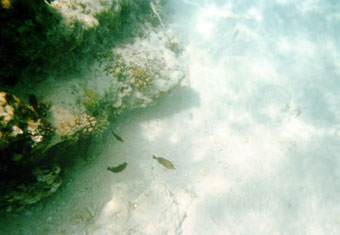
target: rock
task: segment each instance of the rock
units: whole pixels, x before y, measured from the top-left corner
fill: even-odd
[[[1,191],[0,208],[6,208],[7,212],[13,210],[8,208],[17,208],[37,201],[55,192],[61,183],[60,179],[56,179],[60,172],[60,168],[55,169],[52,174],[47,171],[31,170],[35,166],[40,164],[45,156],[43,152],[47,147],[51,138],[54,134],[54,130],[48,122],[29,105],[23,103],[20,99],[13,95],[5,92],[0,92],[0,181]],[[44,107],[42,104],[40,108]]]
[[[49,139],[54,133],[54,128],[29,105],[24,104],[20,99],[13,95],[5,92],[0,92],[0,143],[1,159],[16,159],[18,162],[18,155],[22,155],[20,159],[30,154],[38,149],[42,149],[47,146]],[[20,145],[16,144],[20,142]]]
[[[177,60],[182,47],[170,33],[166,31],[163,25],[161,30],[157,25],[161,16],[161,6],[158,0],[153,1],[157,11],[157,18],[152,11],[148,1],[116,0],[77,1],[56,0],[45,6],[38,0],[33,3],[45,9],[53,9],[61,20],[51,24],[52,28],[41,33],[51,36],[62,49],[62,53],[53,50],[55,44],[39,45],[40,42],[30,43],[32,38],[25,40],[25,45],[33,45],[41,51],[46,51],[54,55],[41,53],[30,63],[34,70],[38,68],[36,62],[45,61],[42,71],[48,70],[48,76],[43,75],[38,79],[25,72],[27,68],[20,70],[20,74],[25,74],[29,79],[23,79],[12,88],[6,86],[6,92],[0,92],[0,186],[2,190],[0,197],[0,209],[11,212],[32,204],[54,193],[61,185],[60,171],[71,161],[78,161],[77,156],[86,157],[87,150],[95,138],[100,138],[109,125],[109,120],[113,120],[126,111],[151,105],[178,85],[185,78],[186,72]],[[73,71],[66,75],[61,71],[66,64]],[[21,47],[20,52],[26,52],[29,58],[32,50]],[[125,29],[118,31],[123,21],[129,22]],[[83,63],[80,57],[91,59],[91,63]],[[115,32],[117,43],[107,39],[112,37]],[[126,19],[122,19],[120,14],[124,10]],[[82,68],[80,73],[75,72],[78,65]],[[27,31],[27,34],[33,37],[34,32]],[[30,96],[30,105],[24,100]],[[57,63],[54,68],[50,63]],[[16,94],[20,99],[11,94]]]
[[[0,208],[4,208],[7,212],[11,212],[15,209],[16,210],[24,208],[25,206],[33,204],[55,193],[60,186],[62,182],[60,175],[61,170],[59,166],[54,166],[53,168],[41,167],[33,169],[33,177],[32,181],[20,183],[3,194],[0,200]]]

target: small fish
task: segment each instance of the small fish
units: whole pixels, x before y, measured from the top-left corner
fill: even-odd
[[[37,113],[40,114],[39,112],[38,103],[35,95],[34,94],[30,94],[29,97],[29,102],[30,104]]]
[[[116,167],[109,167],[106,169],[114,173],[118,173],[121,172],[127,167],[128,163],[126,162],[125,162],[121,164]]]
[[[123,142],[125,141],[113,131],[112,132],[113,135],[118,141]]]
[[[5,94],[5,98],[8,104],[12,106],[15,104],[15,100],[10,94],[6,93]]]
[[[173,163],[166,159],[159,157],[155,157],[153,154],[153,159],[156,159],[158,162],[159,163],[165,167],[166,168],[171,169],[175,169],[175,168],[173,164]]]

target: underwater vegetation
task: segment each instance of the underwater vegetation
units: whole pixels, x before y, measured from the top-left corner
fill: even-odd
[[[0,29],[1,36],[0,53],[0,83],[4,89],[0,93],[0,211],[13,212],[35,203],[55,193],[62,183],[61,174],[64,168],[80,159],[85,159],[92,142],[103,137],[110,124],[109,121],[129,110],[150,106],[176,86],[185,78],[185,71],[177,60],[177,52],[172,49],[181,47],[179,43],[167,33],[159,28],[162,7],[160,1],[155,0],[152,5],[157,11],[157,17],[150,7],[150,0],[108,0],[104,1],[76,0],[72,1],[64,0],[47,1],[39,0],[26,1],[22,0],[2,0],[0,18],[4,23]],[[127,162],[116,167],[109,168],[112,172],[125,170]],[[118,141],[123,142],[123,138],[112,132]]]
[[[10,212],[21,209],[27,206],[35,203],[55,193],[62,184],[62,180],[60,175],[61,171],[60,166],[48,167],[41,167],[43,166],[35,168],[32,172],[25,172],[27,179],[19,182],[17,181],[10,182],[6,187],[6,189],[2,189],[2,193],[0,201],[0,208],[6,212]]]
[[[133,62],[131,63],[127,62],[123,60],[120,54],[116,55],[115,60],[112,64],[107,64],[105,68],[104,69],[107,73],[107,75],[111,75],[115,77],[120,81],[130,80],[129,81],[129,83],[135,87],[137,89],[142,91],[153,85],[153,71],[151,71],[151,67],[147,65],[143,64],[142,65],[140,60],[139,62],[139,66],[138,64]],[[153,62],[157,63],[157,61]]]
[[[23,103],[20,99],[13,95],[5,92],[0,92],[0,144],[1,150],[7,152],[7,157],[14,152],[12,151],[7,151],[7,148],[11,148],[13,144],[26,142],[26,149],[11,149],[20,154],[26,154],[36,148],[43,148],[49,140],[48,137],[54,134],[54,130],[44,117],[42,116],[30,105]]]
[[[83,72],[84,65],[92,63],[95,58],[108,48],[114,46],[120,39],[138,33],[133,28],[136,21],[145,22],[145,15],[149,15],[148,1],[115,1],[79,1],[57,0],[49,2],[42,0],[2,0],[0,19],[2,23],[0,30],[1,39],[0,48],[0,83],[12,86],[22,80],[29,82],[42,80],[51,73],[62,76],[66,74]]]
[[[43,105],[37,103],[35,108],[31,105],[27,105],[14,95],[0,91],[0,159],[1,163],[0,168],[0,184],[1,188],[0,209],[5,209],[10,212],[13,208],[19,208],[24,205],[33,203],[55,192],[61,183],[59,176],[60,170],[55,170],[53,174],[48,166],[43,170],[35,167],[43,161],[46,156],[40,153],[47,148],[51,138],[54,134],[55,130],[46,119],[47,117],[38,113],[35,109],[39,107],[40,110],[44,110]]]
[[[1,82],[6,84],[13,85],[17,82],[29,71],[35,70],[35,74],[41,73],[43,67],[50,58],[53,53],[60,41],[57,30],[60,25],[61,17],[55,10],[50,7],[42,0],[33,0],[29,1],[21,0],[8,0],[0,2],[2,7],[0,17],[1,24],[0,33],[1,37],[0,52],[0,61],[1,65],[0,74]]]
[[[96,107],[97,103],[99,100],[99,94],[95,91],[90,89],[86,89],[85,88],[84,93],[86,97],[86,98],[83,99],[83,103],[85,107],[90,113],[94,111]]]
[[[88,138],[91,136],[100,136],[108,128],[109,124],[105,116],[99,117],[95,117],[85,114],[79,116],[75,116],[69,121],[63,124],[62,128],[58,127],[53,127],[49,121],[49,104],[39,103],[33,94],[30,95],[30,104],[26,104],[14,95],[4,92],[0,92],[0,185],[1,189],[0,196],[0,210],[5,210],[9,212],[25,207],[53,194],[60,187],[62,180],[60,175],[61,171],[60,163],[60,156],[56,155],[51,155],[51,152],[58,153],[58,145],[56,139],[62,142],[69,141],[73,143],[80,138]]]

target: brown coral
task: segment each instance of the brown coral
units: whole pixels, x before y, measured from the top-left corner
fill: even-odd
[[[90,115],[84,114],[85,115],[77,116],[73,116],[69,121],[65,121],[61,123],[59,128],[57,128],[57,134],[63,138],[71,139],[70,138],[78,139],[80,135],[89,135],[94,134],[98,135],[104,131],[108,126],[109,124],[107,120],[107,117],[95,118],[96,117]]]
[[[32,149],[39,144],[48,141],[42,141],[53,134],[53,128],[43,119],[40,116],[31,106],[27,105],[20,101],[20,99],[13,95],[4,92],[0,92],[0,139],[2,143],[2,147],[6,149],[11,143],[20,142],[23,144],[27,144]]]
[[[152,73],[147,68],[143,68],[139,66],[133,66],[129,69],[131,70],[132,78],[132,83],[136,88],[137,89],[142,91],[143,90],[153,85]]]

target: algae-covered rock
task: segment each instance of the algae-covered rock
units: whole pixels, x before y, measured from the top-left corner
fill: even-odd
[[[69,119],[63,119],[63,121],[54,123],[57,125],[56,132],[57,136],[61,138],[63,141],[68,140],[74,140],[72,141],[78,140],[81,136],[88,135],[92,135],[94,134],[98,136],[104,131],[106,130],[109,125],[109,123],[106,116],[96,118],[86,114],[77,116],[73,116]]]
[[[0,143],[1,159],[7,158],[7,160],[11,158],[18,159],[18,155],[26,155],[33,152],[37,149],[41,149],[47,146],[49,139],[53,134],[54,130],[50,125],[32,106],[24,104],[20,99],[13,95],[4,92],[0,92]]]
[[[83,99],[83,103],[85,107],[89,112],[93,112],[95,109],[97,105],[99,100],[99,96],[97,92],[93,90],[89,89],[85,89],[84,92],[86,98]]]
[[[60,37],[61,23],[61,16],[43,0],[32,0],[28,1],[24,0],[2,0],[0,10],[0,19],[1,23],[0,32],[1,37],[0,52],[0,82],[7,84],[14,85],[21,79],[33,74],[42,73],[44,66],[51,62],[50,56],[58,50],[57,45],[63,41]]]
[[[112,55],[102,60],[105,76],[101,79],[109,84],[103,89],[110,94],[115,94],[115,96],[107,97],[107,100],[111,103],[115,113],[120,113],[126,110],[137,108],[146,107],[155,103],[158,98],[165,94],[175,87],[179,85],[181,81],[185,78],[186,72],[177,59],[177,54],[168,47],[169,35],[162,31],[156,32],[150,31],[148,37],[136,39],[134,43],[128,44],[121,47],[117,47],[112,50]]]
[[[81,0],[69,1],[63,0],[47,1],[39,0],[27,1],[1,1],[5,14],[0,17],[6,23],[1,27],[0,32],[6,39],[4,44],[0,45],[1,59],[0,80],[13,86],[6,86],[0,96],[0,187],[2,188],[0,198],[0,209],[12,211],[34,203],[54,193],[61,185],[60,173],[64,168],[67,160],[63,156],[76,159],[75,154],[86,153],[85,149],[93,139],[101,137],[110,124],[108,120],[113,120],[119,115],[128,110],[150,106],[178,85],[185,78],[186,72],[177,59],[181,46],[172,34],[166,30],[161,18],[161,1],[138,0]],[[16,46],[18,50],[12,53],[6,43]],[[18,13],[23,13],[19,18],[14,17]],[[16,82],[10,82],[13,77]],[[20,61],[24,61],[20,67]],[[72,156],[66,154],[72,152]]]
[[[32,168],[40,165],[46,155],[42,154],[47,147],[51,138],[54,134],[54,130],[41,113],[34,109],[43,110],[45,106],[41,104],[36,105],[35,109],[32,106],[24,103],[20,99],[13,95],[5,92],[0,92],[0,183],[1,191],[0,208],[14,208],[35,202],[53,193],[60,185],[56,180],[56,175],[59,175],[60,169],[53,173],[53,177],[46,178],[47,171],[42,172],[37,170],[32,171]]]
[[[6,186],[11,188],[7,190],[1,195],[0,202],[0,208],[5,209],[8,213],[15,209],[21,209],[28,205],[33,204],[51,195],[56,192],[59,187],[61,186],[62,182],[60,175],[61,170],[59,166],[55,166],[51,168],[45,167],[39,167],[35,168],[32,172],[32,174],[29,178],[29,180],[24,180],[19,183],[15,182],[11,182]]]
[[[0,7],[0,19],[1,23],[0,32],[1,37],[0,52],[0,84],[10,85],[14,85],[21,81],[40,81],[45,78],[50,74],[64,75],[73,72],[82,72],[84,67],[81,65],[91,63],[92,58],[96,56],[97,52],[104,49],[109,45],[113,44],[112,40],[106,40],[114,35],[124,23],[126,18],[133,18],[134,13],[144,1],[138,1],[135,3],[125,0],[57,0],[53,1],[37,0],[2,0]],[[136,10],[130,10],[130,7],[137,7]]]
[[[72,27],[77,27],[74,25],[80,24],[83,29],[93,28],[99,25],[98,15],[102,14],[101,13],[110,11],[113,17],[119,18],[120,13],[122,9],[121,4],[127,1],[115,0],[71,0],[73,1],[65,0],[54,0],[50,5],[55,9],[62,14],[64,22]]]

